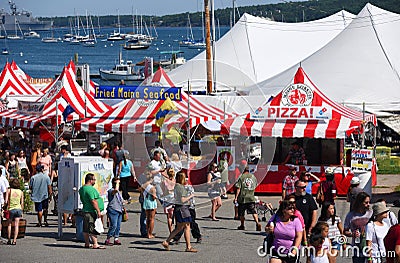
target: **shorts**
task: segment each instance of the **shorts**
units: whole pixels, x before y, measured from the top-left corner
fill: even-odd
[[[221,196],[221,192],[219,191],[217,191],[213,189],[209,189],[208,191],[208,195],[211,200],[212,198],[212,200],[217,198]]]
[[[83,225],[83,233],[87,233],[91,235],[96,235],[100,234],[96,231],[95,230],[95,220],[97,219],[97,215],[96,213],[88,212],[84,212]]]
[[[41,211],[46,210],[48,209],[48,205],[49,205],[48,199],[46,199],[40,202],[35,202],[35,211],[38,212],[43,212]]]
[[[274,258],[280,259],[282,262],[287,263],[297,263],[299,258],[298,256],[296,257],[289,257],[286,255],[279,255],[277,251],[273,249],[272,252],[272,253],[271,257]]]
[[[8,219],[13,220],[16,218],[22,218],[22,210],[20,209],[12,209],[14,210],[10,210],[10,218]]]
[[[247,214],[257,214],[257,212],[255,208],[255,203],[251,202],[253,203],[245,203],[243,204],[239,203],[238,210],[238,214],[239,216],[243,216],[245,215],[245,211],[247,210]]]
[[[171,204],[165,207],[164,208],[164,213],[171,216],[172,218],[174,211],[174,206]]]

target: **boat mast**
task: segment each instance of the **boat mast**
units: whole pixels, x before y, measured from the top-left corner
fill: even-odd
[[[207,82],[207,94],[208,94],[212,93],[213,89],[212,76],[212,59],[211,44],[210,23],[209,4],[209,0],[204,0],[205,23],[206,33],[205,41],[206,43],[206,62]]]

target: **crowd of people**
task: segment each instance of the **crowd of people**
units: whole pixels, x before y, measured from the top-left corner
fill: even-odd
[[[324,182],[310,172],[298,172],[295,166],[289,166],[290,171],[282,183],[282,197],[277,212],[271,218],[265,227],[266,234],[273,234],[272,248],[269,254],[272,263],[288,262],[293,263],[299,262],[301,248],[312,248],[313,253],[307,255],[307,261],[317,263],[334,263],[338,252],[347,246],[358,247],[360,252],[352,257],[353,263],[383,263],[388,251],[395,251],[400,255],[400,235],[394,235],[400,231],[396,216],[386,206],[385,200],[378,200],[371,206],[371,198],[360,186],[360,180],[355,176],[351,181],[346,200],[351,204],[347,215],[337,215],[335,204],[337,192],[333,169],[326,169]],[[114,163],[112,186],[107,192],[107,207],[94,186],[96,182],[96,176],[90,172],[85,175],[85,184],[78,190],[83,206],[83,228],[85,248],[104,249],[108,246],[121,245],[119,238],[123,216],[126,210],[125,206],[131,202],[128,186],[133,177],[138,183],[140,195],[139,200],[141,209],[140,222],[140,233],[143,238],[155,239],[154,228],[157,207],[161,206],[166,217],[169,236],[160,244],[167,250],[183,236],[186,244],[185,252],[198,252],[192,245],[190,234],[199,243],[203,242],[200,228],[196,221],[195,195],[193,186],[189,182],[176,153],[169,155],[162,147],[158,140],[150,153],[151,159],[143,173],[137,174],[128,153],[121,143],[116,143],[111,150],[107,144],[100,145],[99,150],[92,146],[85,155],[95,155],[113,159]],[[24,206],[24,195],[22,190],[27,184],[37,215],[37,227],[46,227],[50,200],[53,195],[53,182],[57,180],[57,160],[71,156],[66,145],[60,146],[58,158],[54,158],[52,152],[38,143],[33,148],[28,157],[24,154],[27,149],[19,149],[17,154],[6,149],[1,153],[0,200],[2,209],[8,212],[1,215],[7,219],[8,245],[15,245],[17,241],[19,222],[22,218]],[[234,185],[235,192],[234,203],[235,219],[241,220],[237,230],[245,230],[245,214],[251,214],[255,223],[255,231],[261,231],[262,227],[258,216],[254,191],[258,183],[256,178],[244,161],[237,173]],[[222,204],[222,198],[226,198],[227,180],[223,180],[222,175],[227,172],[227,164],[219,165],[213,162],[209,166],[207,174],[207,185],[211,206],[209,218],[213,221],[219,221],[217,213]],[[97,220],[109,225],[105,243],[98,241]],[[322,197],[314,198],[312,188],[317,184]],[[71,215],[64,215],[64,225]],[[351,237],[351,244],[347,243],[345,237]],[[14,233],[11,237],[11,227],[14,227]],[[389,256],[387,262],[395,262]],[[346,216],[343,222],[340,216]]]

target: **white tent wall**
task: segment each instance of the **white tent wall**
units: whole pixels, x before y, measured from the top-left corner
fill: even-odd
[[[234,113],[240,115],[248,114],[249,112],[253,112],[259,107],[266,104],[267,100],[262,96],[207,96],[199,95],[195,97],[204,104],[213,106],[222,110],[225,109],[227,113]]]
[[[400,50],[398,46],[400,42],[400,15],[386,11],[368,3],[353,20],[349,26],[327,45],[306,59],[298,61],[316,85],[332,100],[350,106],[356,106],[362,109],[362,103],[365,102],[367,111],[375,112],[383,110],[400,110],[400,80],[399,76],[400,62]],[[267,97],[278,94],[281,89],[290,83],[299,65],[297,64],[281,73],[250,88],[249,95],[263,95]]]
[[[266,19],[244,14],[231,30],[216,42],[216,78],[218,91],[225,90],[242,90],[279,73],[312,54],[325,45],[341,32],[351,21],[354,15],[345,11],[341,11],[328,17],[310,22],[292,23],[286,23],[270,21]],[[192,90],[205,90],[206,75],[205,52],[202,52],[185,64],[170,72],[169,76],[177,85],[186,87],[189,79]]]

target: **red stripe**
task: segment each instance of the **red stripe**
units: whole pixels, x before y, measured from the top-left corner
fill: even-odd
[[[276,120],[265,120],[264,124],[263,124],[261,132],[261,136],[271,137],[272,135],[272,131],[274,126],[276,122]]]
[[[286,120],[284,127],[282,130],[282,137],[285,138],[293,138],[293,130],[295,127],[297,123],[297,120]]]
[[[308,120],[304,132],[304,137],[307,138],[314,138],[315,136],[315,131],[317,127],[319,122],[316,120]]]

